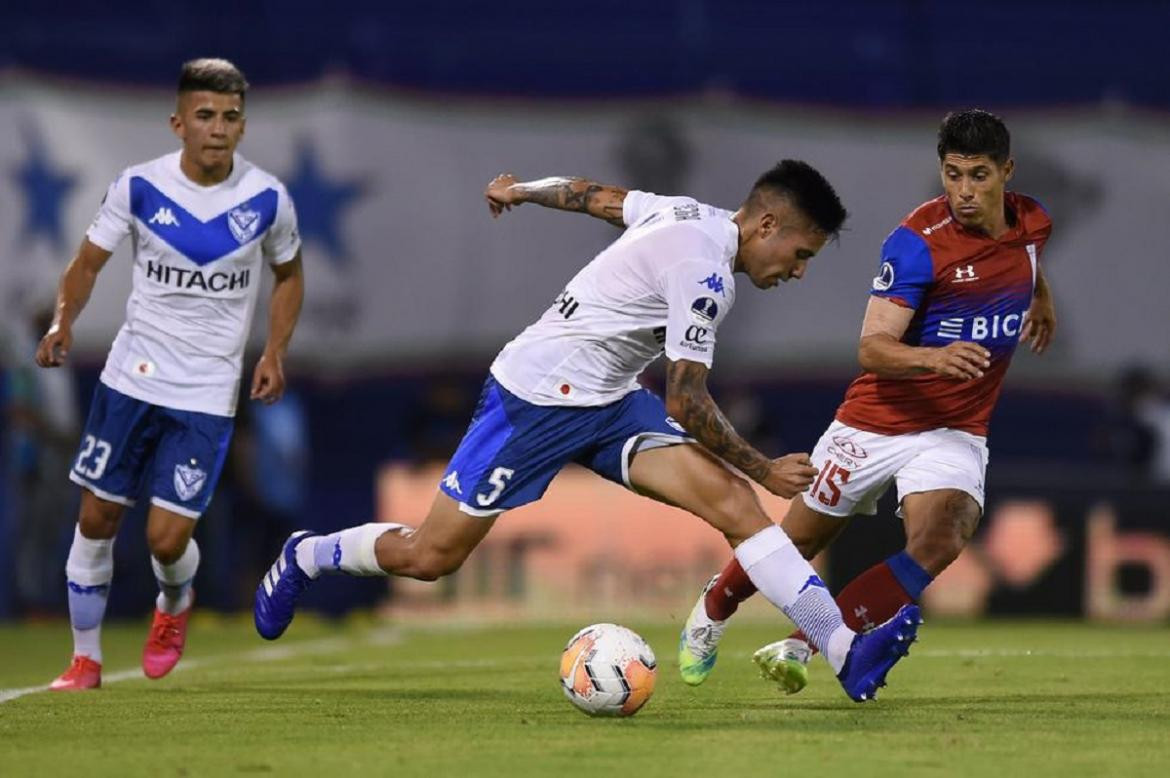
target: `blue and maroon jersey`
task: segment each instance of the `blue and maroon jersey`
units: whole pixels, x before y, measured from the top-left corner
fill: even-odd
[[[953,220],[945,195],[927,202],[911,213],[883,244],[880,270],[871,293],[916,311],[902,341],[911,346],[940,347],[957,340],[978,343],[991,351],[991,365],[980,379],[960,380],[931,373],[896,379],[882,378],[866,371],[851,384],[835,418],[850,426],[883,434],[903,434],[946,427],[984,436],[1033,296],[1039,258],[1051,231],[1051,220],[1039,203],[1027,196],[1009,192],[1004,196],[1010,224],[1008,232],[998,239],[967,230]]]

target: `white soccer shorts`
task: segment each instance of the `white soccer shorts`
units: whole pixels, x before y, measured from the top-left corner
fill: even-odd
[[[899,435],[885,435],[862,430],[834,421],[819,440],[811,456],[813,465],[819,469],[818,477],[803,497],[807,506],[820,513],[841,517],[860,513],[872,515],[877,512],[877,502],[892,483],[896,481],[900,516],[902,500],[909,494],[945,489],[959,490],[973,496],[982,511],[984,503],[984,480],[989,454],[985,438],[958,430],[945,428]]]

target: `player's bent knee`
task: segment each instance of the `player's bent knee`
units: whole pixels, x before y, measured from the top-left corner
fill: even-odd
[[[124,509],[120,504],[94,499],[83,500],[79,516],[79,521],[82,536],[93,539],[106,539],[115,537]]]
[[[147,534],[147,542],[151,555],[162,564],[172,564],[180,558],[186,550],[190,537],[190,533],[184,529],[166,525],[159,527],[152,525],[148,525]]]

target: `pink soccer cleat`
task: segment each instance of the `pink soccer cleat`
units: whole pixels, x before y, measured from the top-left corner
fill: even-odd
[[[156,608],[154,614],[150,632],[144,646],[142,660],[143,671],[148,678],[155,679],[161,678],[169,673],[181,658],[185,646],[188,618],[193,608],[189,607],[178,615],[170,615],[162,612]]]
[[[80,691],[99,688],[101,684],[101,664],[86,656],[74,655],[69,668],[50,684],[49,689],[53,691]]]

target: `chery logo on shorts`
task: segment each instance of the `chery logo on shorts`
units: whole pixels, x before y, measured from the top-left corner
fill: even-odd
[[[865,459],[868,455],[864,448],[850,439],[838,436],[834,436],[832,440],[836,447],[845,454],[858,459]]]

